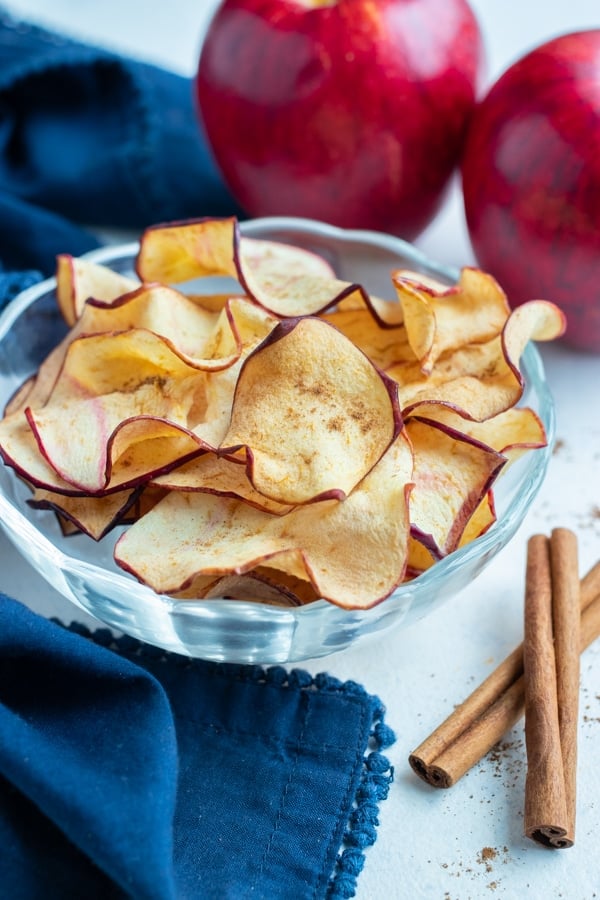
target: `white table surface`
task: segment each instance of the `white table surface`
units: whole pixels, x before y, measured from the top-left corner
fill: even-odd
[[[521,640],[525,543],[531,534],[561,526],[573,528],[579,537],[582,574],[600,557],[599,416],[600,357],[579,355],[559,345],[541,348],[557,407],[559,443],[545,483],[516,537],[475,583],[424,620],[324,660],[305,664],[311,672],[326,670],[342,679],[353,678],[381,697],[387,708],[387,721],[397,732],[397,743],[387,752],[395,767],[395,780],[388,799],[381,807],[379,835],[359,881],[358,900],[472,900],[521,897],[526,890],[534,899],[592,900],[600,894],[600,641],[582,656],[578,781],[578,821],[576,845],[570,850],[554,852],[539,848],[522,837],[522,808],[526,765],[522,723],[506,735],[500,750],[486,758],[449,791],[437,791],[421,783],[408,768],[407,755]],[[171,0],[165,4],[150,4],[145,0],[13,0],[4,4],[17,14],[175,69],[185,75],[194,71],[203,28],[216,0]],[[487,42],[489,80],[526,50],[558,33],[600,25],[599,0],[547,0],[543,4],[509,0],[471,0]],[[59,615],[65,620],[85,617],[46,585],[0,536],[1,589],[43,613]],[[433,258],[456,265],[473,263],[456,184],[444,210],[417,243]]]

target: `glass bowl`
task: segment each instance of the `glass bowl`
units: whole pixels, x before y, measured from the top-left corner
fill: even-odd
[[[538,352],[530,343],[521,362],[527,385],[523,401],[534,408],[544,423],[549,437],[549,447],[526,454],[497,481],[495,492],[498,520],[485,535],[439,562],[369,611],[347,611],[322,600],[298,608],[283,608],[254,602],[220,599],[189,601],[158,595],[116,566],[112,554],[119,528],[97,543],[85,535],[63,537],[53,512],[31,509],[25,502],[30,493],[10,468],[0,464],[0,525],[16,548],[55,589],[106,625],[164,649],[216,661],[267,664],[296,662],[325,656],[343,649],[365,636],[417,620],[470,583],[514,535],[545,477],[554,436],[554,408]],[[266,218],[242,223],[242,232],[248,236],[292,242],[320,253],[330,261],[341,279],[359,282],[378,296],[394,298],[389,272],[398,267],[411,268],[452,283],[458,274],[427,259],[412,246],[394,237],[366,231],[346,231],[307,220],[287,218]],[[33,372],[66,331],[55,303],[54,279],[49,279],[21,293],[0,316],[0,404],[2,408],[17,387]],[[137,244],[107,247],[89,254],[89,258],[126,274],[131,272]]]

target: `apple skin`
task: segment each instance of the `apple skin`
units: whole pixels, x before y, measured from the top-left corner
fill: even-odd
[[[254,0],[225,0],[210,24],[201,50],[196,82],[198,111],[221,173],[245,211],[252,216],[293,215],[319,219],[339,226],[381,230],[412,240],[431,221],[441,205],[449,179],[458,162],[479,85],[484,53],[478,24],[466,0]]]
[[[462,165],[464,205],[472,247],[480,266],[495,276],[506,292],[512,307],[534,297],[544,297],[562,307],[567,319],[565,342],[578,349],[600,353],[600,29],[561,36],[536,48],[510,67],[491,88],[472,117]]]

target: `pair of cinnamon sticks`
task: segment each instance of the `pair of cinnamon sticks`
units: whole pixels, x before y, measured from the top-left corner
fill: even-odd
[[[580,653],[600,635],[600,561],[579,581],[576,536],[568,529],[556,528],[549,537],[535,534],[528,542],[525,605],[524,641],[491,674],[409,757],[411,768],[426,782],[437,787],[450,787],[493,747],[525,712],[526,718],[525,731],[528,765],[525,793],[525,834],[536,841],[552,848],[570,847],[574,842],[575,823],[577,727]]]

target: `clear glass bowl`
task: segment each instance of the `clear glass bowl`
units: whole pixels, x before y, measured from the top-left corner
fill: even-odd
[[[9,468],[0,464],[0,525],[16,548],[57,591],[110,627],[167,650],[218,661],[265,664],[294,662],[321,657],[342,650],[366,635],[418,620],[471,582],[514,535],[545,477],[555,429],[553,404],[538,351],[529,344],[522,362],[527,385],[524,401],[535,409],[548,431],[549,447],[526,454],[499,479],[495,489],[498,520],[485,535],[445,559],[368,611],[346,611],[323,600],[301,607],[288,609],[258,603],[217,599],[197,601],[176,600],[157,594],[118,568],[111,557],[118,530],[97,543],[85,535],[64,538],[52,512],[31,509],[25,502],[30,493]],[[271,218],[244,222],[242,232],[249,236],[286,241],[317,251],[331,261],[340,278],[360,282],[378,296],[394,298],[389,272],[398,267],[411,268],[453,282],[456,273],[432,262],[407,243],[380,233],[342,230],[303,219]],[[66,330],[55,303],[53,278],[26,290],[14,300],[0,318],[0,405],[1,409],[17,387],[33,372]],[[94,251],[89,258],[130,274],[138,245],[131,244]]]

